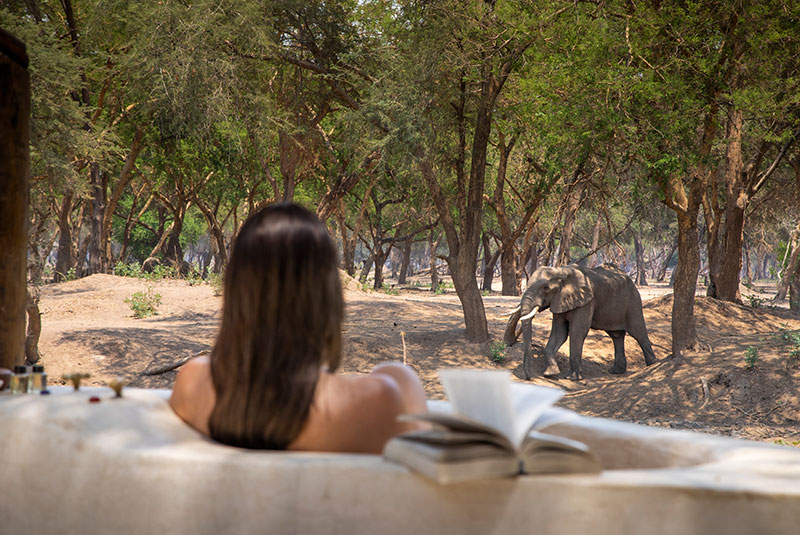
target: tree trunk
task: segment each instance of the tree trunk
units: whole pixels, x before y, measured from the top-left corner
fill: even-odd
[[[635,281],[638,286],[646,286],[648,285],[646,277],[644,255],[643,247],[639,238],[638,235],[634,234],[634,243],[635,255],[637,270]]]
[[[29,159],[30,129],[30,80],[27,68],[28,62],[25,45],[14,37],[0,29],[0,163],[0,250],[0,333],[0,367],[11,369],[16,365],[22,364],[25,345],[27,230],[30,164]]]
[[[362,269],[359,276],[359,282],[363,283],[366,282],[369,273],[373,266],[374,261],[371,255],[368,258],[364,260],[363,264]]]
[[[602,214],[600,210],[598,210],[598,214],[593,230],[591,248],[592,252],[588,260],[588,267],[596,267],[598,264],[598,255],[597,253],[599,246],[600,233],[601,229]]]
[[[301,157],[301,151],[298,140],[292,135],[282,128],[279,132],[280,169],[283,180],[283,202],[292,202],[294,197],[295,183],[297,170]]]
[[[404,243],[402,250],[401,262],[398,280],[398,284],[402,284],[403,285],[407,283],[407,277],[409,273],[409,269],[412,245],[413,243],[413,238],[408,238]]]
[[[688,212],[677,212],[679,229],[678,238],[678,263],[676,269],[674,283],[674,296],[672,312],[672,348],[674,355],[679,356],[684,350],[695,348],[697,341],[697,335],[694,317],[694,302],[700,263],[697,222],[699,207],[698,201],[692,197]]]
[[[798,266],[790,277],[789,286],[789,302],[790,310],[797,312],[800,312],[800,266]]]
[[[751,274],[750,255],[750,250],[746,242],[743,245],[743,262],[742,275],[744,283],[748,283],[752,282]]]
[[[514,296],[520,294],[520,279],[517,275],[517,256],[514,249],[514,243],[503,244],[502,254],[500,258],[501,266],[501,277],[502,287],[501,294],[507,296]]]
[[[791,234],[790,243],[794,243],[790,257],[789,264],[783,273],[774,301],[779,302],[786,298],[787,293],[792,280],[800,268],[800,222]]]
[[[74,267],[72,228],[70,217],[73,206],[72,203],[74,195],[73,190],[68,190],[64,195],[60,206],[58,222],[59,238],[53,282],[58,282],[62,281],[66,278],[68,271]]]
[[[99,163],[93,161],[90,165],[90,180],[91,196],[90,233],[88,239],[88,267],[84,275],[106,272],[108,259],[104,258],[105,246],[102,240],[103,223],[105,216],[107,189],[107,174],[101,171]]]
[[[207,204],[195,195],[195,203],[203,214],[209,227],[210,235],[216,243],[217,252],[216,255],[215,272],[227,263],[227,250],[222,226],[218,220],[216,215]]]
[[[442,235],[437,236],[433,228],[431,228],[428,233],[429,255],[429,259],[431,282],[431,292],[437,292],[439,285],[439,279],[437,263],[437,249]]]
[[[565,199],[564,222],[559,243],[559,250],[555,266],[563,266],[569,264],[571,256],[570,251],[571,240],[574,228],[577,213],[582,203],[583,193],[583,185],[579,180],[583,171],[583,167],[589,156],[584,156],[569,181]]]
[[[743,124],[743,115],[740,109],[730,109],[726,135],[727,139],[725,181],[727,183],[724,213],[714,221],[713,210],[706,210],[706,219],[709,230],[708,250],[709,262],[709,281],[708,296],[727,301],[741,302],[739,287],[742,256],[742,246],[745,211],[749,202],[749,197],[744,181],[744,170],[741,141]],[[712,207],[716,204],[717,198],[712,198],[707,204]]]
[[[673,242],[666,254],[666,256],[661,264],[656,276],[656,280],[659,282],[663,282],[665,278],[667,270],[669,266],[671,260],[678,246],[678,242],[677,237]]]
[[[102,231],[101,238],[103,249],[103,257],[107,272],[110,269],[113,261],[111,247],[111,240],[113,217],[124,190],[130,182],[133,175],[132,172],[137,158],[143,146],[144,128],[139,126],[132,142],[131,148],[127,156],[119,177],[107,202],[102,223]]]
[[[450,272],[455,289],[463,309],[468,340],[474,342],[482,342],[488,340],[488,327],[481,293],[475,275],[475,263],[463,260],[455,265],[455,269],[450,265]]]
[[[39,361],[38,343],[41,332],[41,315],[39,307],[39,295],[38,291],[34,286],[33,293],[29,287],[26,292],[26,310],[28,319],[26,332],[25,345],[25,360],[26,364],[32,364]]]
[[[377,290],[382,289],[384,280],[383,271],[384,265],[391,249],[391,244],[388,249],[389,250],[383,251],[382,245],[378,244],[373,251],[374,269],[374,279],[373,288]]]
[[[501,252],[499,248],[493,253],[491,253],[491,247],[489,238],[487,234],[483,232],[482,239],[483,252],[482,273],[482,278],[481,291],[491,291],[493,282],[494,272],[497,260]]]
[[[337,203],[337,208],[335,211],[335,215],[342,243],[342,249],[341,268],[351,277],[355,275],[355,253],[356,239],[354,235],[352,239],[348,235],[347,226],[344,211],[345,210],[343,202]]]
[[[164,250],[164,259],[168,262],[181,274],[185,274],[186,268],[184,260],[184,255],[182,247],[180,243],[180,235],[182,231],[183,219],[186,211],[182,211],[174,220],[168,229],[168,234]]]

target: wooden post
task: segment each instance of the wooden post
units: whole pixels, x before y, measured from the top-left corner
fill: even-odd
[[[0,367],[9,368],[23,363],[25,349],[26,305],[27,216],[29,190],[28,179],[30,171],[29,157],[30,85],[26,48],[24,44],[13,36],[0,29]]]

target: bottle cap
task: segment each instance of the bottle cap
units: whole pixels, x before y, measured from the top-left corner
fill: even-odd
[[[17,374],[22,374],[27,373],[27,367],[23,365],[16,365],[14,368],[14,373]]]
[[[43,373],[44,371],[44,366],[42,365],[34,365],[32,369],[33,373]]]

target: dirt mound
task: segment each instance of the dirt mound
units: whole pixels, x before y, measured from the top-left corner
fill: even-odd
[[[702,350],[686,354],[681,361],[671,358],[671,297],[669,288],[652,285],[642,289],[645,318],[658,363],[646,368],[639,346],[627,337],[628,373],[614,377],[607,372],[613,360],[613,343],[604,332],[591,331],[584,346],[583,382],[542,378],[544,365],[539,355],[534,363],[535,383],[561,386],[568,392],[561,405],[585,414],[661,426],[684,428],[765,440],[800,441],[800,405],[796,393],[800,384],[800,357],[791,357],[794,332],[800,333],[800,317],[784,309],[754,308],[697,297],[695,311]],[[170,387],[176,371],[155,375],[144,374],[211,348],[218,326],[221,299],[208,284],[191,285],[181,280],[150,281],[106,275],[94,275],[83,279],[44,286],[41,292],[43,330],[40,348],[48,373],[57,383],[64,372],[81,371],[92,373],[91,384],[103,384],[118,375],[139,387]],[[403,338],[407,363],[418,372],[431,399],[443,398],[436,370],[446,367],[502,368],[520,377],[522,352],[521,343],[511,348],[465,342],[461,304],[450,290],[441,295],[417,289],[396,289],[392,292],[364,291],[356,280],[342,272],[346,311],[342,372],[367,373],[380,361],[404,359]],[[499,314],[517,305],[520,298],[492,294],[484,298],[491,339],[501,341],[506,319]],[[136,320],[125,299],[150,287],[162,297],[157,316]],[[551,317],[546,311],[533,319],[535,355],[540,354],[549,334]],[[563,373],[568,369],[567,344],[556,356]],[[750,367],[744,356],[756,355]]]
[[[349,291],[362,292],[364,291],[361,284],[358,281],[358,280],[351,276],[344,270],[339,270],[339,273],[342,284],[344,290]]]

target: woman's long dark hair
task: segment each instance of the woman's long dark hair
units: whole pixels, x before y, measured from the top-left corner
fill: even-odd
[[[211,370],[216,397],[216,403],[209,420],[210,435],[216,440],[235,446],[264,449],[285,449],[299,434],[308,416],[322,364],[332,371],[339,366],[341,347],[341,325],[343,318],[343,300],[335,246],[325,227],[315,215],[296,205],[285,203],[268,206],[247,219],[235,240],[225,275],[223,314],[220,330],[211,354]]]

